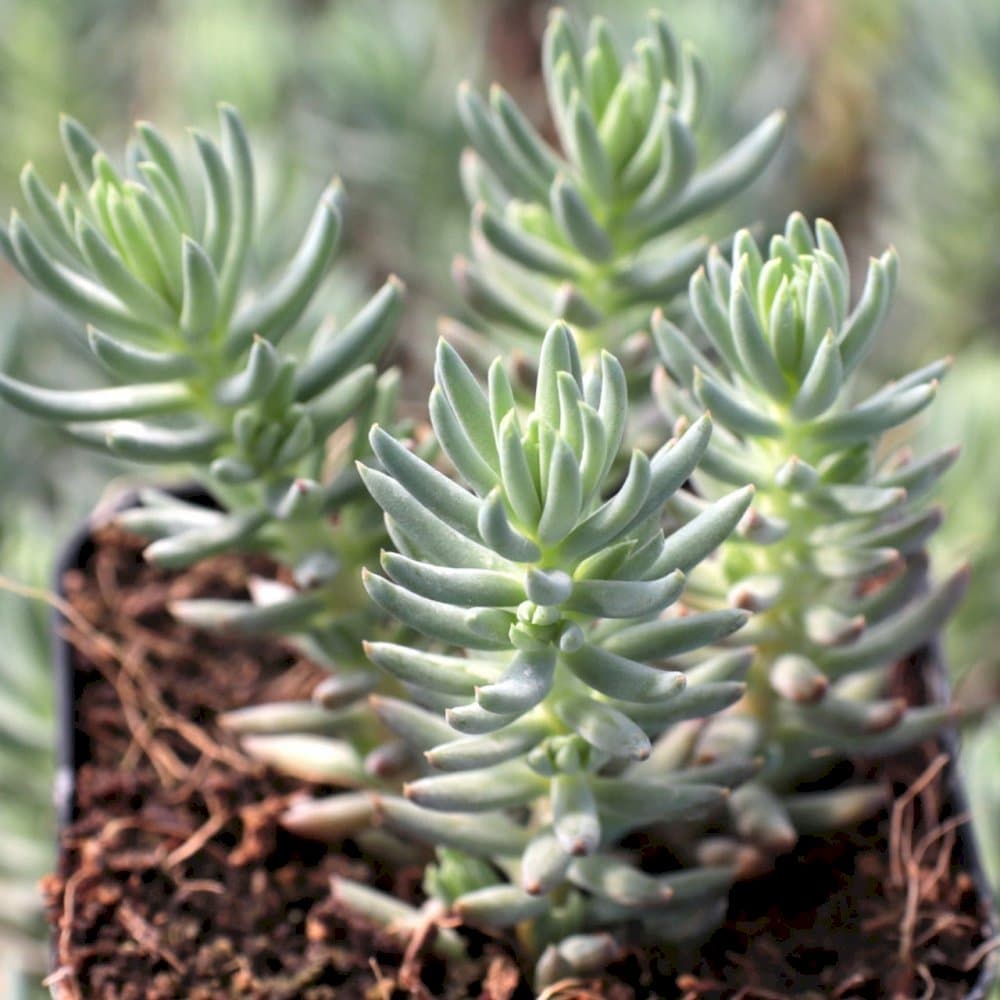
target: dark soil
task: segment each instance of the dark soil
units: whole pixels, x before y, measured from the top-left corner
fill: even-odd
[[[989,945],[983,947],[983,924],[973,880],[958,864],[956,830],[968,817],[951,815],[944,778],[948,757],[938,754],[927,763],[926,752],[895,760],[882,770],[896,793],[893,810],[855,831],[828,838],[802,838],[795,853],[779,860],[773,874],[738,886],[732,895],[728,923],[713,938],[696,968],[676,979],[685,999],[737,997],[764,1000],[784,998],[946,998],[967,996]]]
[[[419,901],[419,870],[390,870],[347,842],[332,852],[282,831],[277,819],[292,797],[317,789],[272,774],[246,758],[213,720],[220,711],[264,701],[307,696],[319,673],[277,641],[221,637],[179,625],[166,612],[167,602],[192,596],[241,596],[249,565],[247,561],[221,557],[182,575],[155,570],[142,562],[138,541],[104,528],[83,568],[66,574],[64,589],[78,684],[78,773],[74,820],[63,833],[59,871],[45,885],[56,938],[56,969],[50,980],[62,1000],[211,1000],[236,997],[266,1000],[394,1000],[401,997],[508,1000],[532,997],[507,941],[468,931],[470,961],[446,966],[429,954],[430,939],[408,945],[339,911],[330,891],[330,877],[341,873]],[[952,856],[960,817],[950,817],[942,760],[933,746],[882,769],[898,794],[895,809],[860,831],[828,840],[808,840],[771,875],[738,888],[727,924],[678,978],[667,957],[642,952],[624,957],[600,981],[564,983],[545,994],[548,1000],[579,998],[795,998],[962,997],[976,977],[972,968],[983,941],[973,882]]]

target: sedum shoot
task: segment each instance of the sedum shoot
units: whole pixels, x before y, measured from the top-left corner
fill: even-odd
[[[294,546],[288,525],[303,508],[333,508],[354,474],[322,482],[323,442],[356,412],[380,397],[373,363],[392,334],[401,298],[401,284],[392,278],[358,316],[338,334],[324,326],[312,337],[302,358],[284,354],[280,343],[303,319],[320,290],[339,241],[343,196],[337,180],[323,194],[297,252],[283,273],[259,291],[248,288],[248,261],[254,237],[254,175],[249,143],[234,109],[221,107],[222,149],[207,134],[193,133],[203,174],[202,192],[186,182],[170,145],[152,125],[141,122],[121,173],[79,123],[64,118],[60,130],[79,190],[50,191],[29,163],[21,174],[29,219],[14,210],[0,245],[9,260],[31,284],[86,326],[87,343],[114,385],[101,390],[45,390],[0,375],[0,395],[15,406],[62,424],[80,441],[138,462],[194,465],[230,512],[211,528],[179,512],[147,515],[150,529],[167,537],[148,551],[152,561],[181,566],[222,549],[269,539]]]
[[[705,109],[706,67],[691,45],[679,45],[660,12],[652,11],[647,32],[623,61],[604,18],[593,19],[585,42],[579,38],[563,9],[554,10],[542,41],[546,97],[561,153],[543,138],[504,90],[495,84],[486,100],[466,83],[459,89],[458,110],[472,147],[462,160],[462,184],[472,206],[472,259],[457,258],[453,274],[467,306],[490,327],[490,339],[529,345],[536,355],[538,333],[555,317],[573,325],[585,357],[605,348],[615,350],[646,321],[649,305],[663,305],[683,290],[691,273],[704,259],[707,241],[678,235],[683,224],[718,207],[752,182],[772,159],[784,129],[784,113],[773,113],[731,149],[710,163],[703,163],[695,133]]]
[[[794,796],[795,783],[815,773],[817,757],[888,753],[930,735],[950,716],[948,708],[911,708],[886,693],[890,668],[936,635],[964,590],[968,571],[961,569],[939,587],[927,586],[925,543],[941,521],[941,510],[924,502],[927,492],[958,454],[954,448],[916,459],[900,441],[897,429],[930,403],[950,360],[933,363],[856,401],[849,390],[889,308],[897,267],[894,250],[871,260],[856,306],[850,307],[850,277],[846,256],[834,228],[821,219],[812,231],[801,215],[793,214],[783,234],[773,237],[765,260],[746,231],[737,235],[730,264],[716,251],[690,281],[691,306],[701,337],[690,337],[659,314],[652,327],[671,379],[658,378],[658,397],[680,429],[709,408],[718,426],[692,480],[693,490],[675,497],[673,515],[681,524],[734,484],[753,484],[757,490],[752,510],[712,564],[698,567],[690,583],[698,604],[736,606],[755,613],[747,634],[757,648],[746,701],[736,711],[709,722],[692,749],[693,758],[766,756],[767,766],[730,803],[733,830],[765,855],[793,847],[797,834],[854,821],[883,804],[882,788],[856,788],[806,796]]]
[[[750,655],[743,649],[703,652],[744,624],[746,612],[733,608],[686,615],[678,606],[687,574],[729,534],[750,504],[752,490],[744,487],[721,497],[685,528],[667,536],[661,526],[663,507],[693,472],[711,437],[711,422],[705,416],[650,457],[635,449],[622,480],[612,471],[628,417],[624,370],[607,351],[584,373],[574,339],[564,324],[556,323],[543,339],[533,409],[520,411],[502,362],[493,363],[485,391],[448,343],[440,342],[429,409],[436,436],[464,486],[453,481],[377,426],[370,441],[378,464],[361,468],[365,484],[383,511],[396,551],[382,554],[385,576],[366,573],[366,588],[377,604],[425,642],[370,642],[368,657],[410,690],[412,702],[381,701],[380,713],[392,729],[427,757],[428,773],[405,785],[405,799],[381,797],[372,806],[390,828],[493,861],[507,878],[451,895],[447,902],[463,917],[501,927],[530,920],[533,947],[554,943],[544,964],[562,968],[558,942],[569,933],[592,934],[642,919],[648,937],[673,939],[714,922],[733,873],[725,866],[648,875],[619,843],[625,834],[657,823],[687,824],[720,812],[732,786],[754,772],[756,762],[680,768],[669,752],[657,756],[653,742],[680,721],[707,717],[741,698]],[[358,803],[333,800],[312,806],[328,820]]]
[[[121,524],[154,539],[144,554],[154,564],[180,568],[222,551],[265,551],[290,568],[303,595],[276,586],[263,593],[265,606],[207,601],[177,609],[193,620],[275,631],[302,629],[330,606],[331,589],[336,589],[336,615],[365,610],[364,594],[354,581],[358,567],[376,551],[383,535],[352,464],[365,452],[368,423],[390,420],[398,381],[395,371],[379,376],[374,364],[392,337],[401,308],[402,284],[392,277],[356,316],[339,330],[314,315],[340,237],[344,195],[336,179],[323,193],[296,253],[281,273],[256,288],[251,265],[255,241],[255,178],[249,142],[234,108],[220,107],[222,143],[194,131],[201,181],[190,182],[166,139],[151,124],[140,122],[121,171],[79,123],[64,117],[60,133],[77,183],[52,192],[29,163],[20,176],[28,217],[14,211],[0,238],[0,249],[31,284],[82,324],[87,344],[108,375],[109,387],[89,390],[41,388],[0,374],[0,397],[32,414],[60,423],[76,440],[132,461],[190,469],[221,508],[212,509],[152,490],[144,492],[145,505],[121,514]],[[328,627],[327,644],[342,649],[359,641]],[[312,337],[299,335],[312,323]]]

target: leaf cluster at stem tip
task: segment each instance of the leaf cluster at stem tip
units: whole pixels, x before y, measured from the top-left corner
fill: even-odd
[[[457,257],[452,273],[467,305],[489,331],[488,337],[537,347],[538,332],[556,317],[575,327],[585,354],[618,347],[638,326],[649,304],[664,304],[682,291],[691,273],[704,259],[707,241],[680,233],[685,223],[718,207],[750,184],[773,158],[784,130],[784,113],[774,112],[717,160],[702,166],[695,131],[705,112],[707,72],[694,47],[678,43],[661,13],[652,11],[647,30],[623,62],[605,19],[593,19],[586,40],[580,39],[564,9],[553,10],[544,34],[542,55],[546,96],[561,152],[549,145],[503,89],[495,84],[486,100],[467,83],[458,88],[458,110],[471,146],[462,159],[462,182],[472,210],[472,258]]]

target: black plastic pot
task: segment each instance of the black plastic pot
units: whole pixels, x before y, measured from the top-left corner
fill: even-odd
[[[77,770],[90,759],[89,741],[76,725],[76,709],[83,679],[74,669],[72,648],[61,634],[65,620],[58,610],[53,613],[53,637],[52,650],[55,680],[56,754],[56,771],[53,797],[59,833],[76,817],[75,792]],[[94,550],[93,531],[98,527],[109,522],[116,513],[139,505],[139,494],[134,489],[122,492],[106,503],[99,504],[90,518],[74,531],[59,554],[54,571],[53,592],[65,598],[62,582],[67,571],[83,568]],[[193,484],[170,489],[171,493],[186,501],[210,507],[218,506],[204,490]]]
[[[90,756],[89,742],[76,725],[76,705],[79,699],[82,678],[74,668],[72,648],[61,632],[67,620],[57,609],[53,614],[53,637],[52,646],[55,680],[56,754],[56,770],[53,796],[59,836],[76,816],[75,799],[77,770]],[[53,591],[64,599],[63,579],[67,572],[83,567],[94,550],[93,531],[99,520],[98,513],[91,520],[78,527],[62,549],[56,563]],[[124,509],[137,503],[135,495],[125,495],[112,509]]]
[[[983,937],[988,940],[1000,933],[1000,914],[993,888],[987,879],[971,822],[965,822],[957,831],[955,858],[974,881],[984,918]],[[941,732],[939,738],[942,748],[949,756],[946,779],[953,811],[957,815],[971,815],[966,784],[959,764],[960,742],[957,728],[952,726]],[[947,704],[952,696],[948,673],[939,647],[935,645],[922,651],[918,656],[929,701],[938,704]],[[968,1000],[986,1000],[994,984],[999,981],[1000,964],[996,951],[986,959],[976,983],[967,995]]]
[[[75,709],[84,679],[74,670],[72,649],[60,634],[64,619],[56,612],[53,622],[55,636],[53,644],[56,691],[57,744],[56,749],[57,767],[54,798],[60,832],[76,817],[75,780],[78,769],[91,758],[88,738],[77,727]],[[987,940],[1000,933],[1000,918],[993,893],[984,872],[977,843],[970,824],[959,827],[953,856],[957,865],[969,874],[976,888],[984,918],[983,935]],[[67,571],[83,567],[95,548],[92,533],[95,524],[105,523],[113,512],[137,505],[138,500],[134,491],[124,494],[114,503],[102,509],[70,538],[61,554],[56,570],[55,591],[62,595],[62,578]],[[959,738],[956,728],[948,728],[939,737],[942,748],[949,756],[946,778],[953,814],[968,814],[968,797],[962,773],[958,766]],[[916,656],[929,702],[944,704],[950,699],[950,686],[947,672],[937,647],[928,647]],[[998,977],[998,962],[996,952],[985,963],[975,984],[966,996],[968,1000],[985,1000]],[[195,486],[172,491],[186,500],[213,506],[211,498]]]

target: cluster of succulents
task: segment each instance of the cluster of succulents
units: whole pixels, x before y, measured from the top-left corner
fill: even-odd
[[[892,252],[874,261],[853,309],[846,256],[833,227],[793,216],[764,256],[747,230],[731,238],[732,264],[703,240],[674,243],[675,230],[747,185],[771,159],[783,127],[776,113],[721,159],[698,171],[694,138],[705,68],[656,15],[624,67],[600,18],[582,46],[564,12],[555,12],[544,37],[545,82],[564,160],[501,89],[487,103],[463,85],[458,107],[475,149],[462,166],[472,200],[474,261],[456,267],[459,290],[487,329],[493,356],[514,341],[531,364],[494,357],[482,382],[448,342],[438,344],[428,426],[395,421],[398,372],[376,370],[402,304],[394,278],[341,331],[328,324],[303,340],[340,231],[341,191],[327,191],[289,268],[254,297],[247,292],[255,197],[249,145],[235,112],[222,108],[223,149],[195,135],[205,183],[198,197],[164,138],[143,123],[121,174],[77,122],[64,121],[63,139],[82,194],[51,193],[29,167],[22,178],[31,224],[14,214],[0,246],[24,277],[88,327],[88,344],[116,384],[93,391],[40,388],[0,375],[0,397],[65,427],[79,441],[137,461],[187,465],[216,503],[213,509],[153,491],[121,523],[153,538],[146,558],[176,568],[223,551],[264,551],[289,570],[294,583],[258,582],[253,603],[198,601],[174,608],[186,620],[291,636],[332,670],[311,701],[244,708],[223,720],[262,758],[297,775],[344,786],[344,792],[294,806],[284,820],[291,830],[336,841],[378,830],[400,850],[415,839],[439,850],[425,881],[429,911],[450,910],[469,922],[517,929],[539,985],[601,966],[631,939],[659,943],[702,936],[723,917],[730,883],[793,847],[798,832],[848,825],[883,803],[883,790],[851,785],[818,795],[795,788],[840,754],[889,751],[936,730],[948,710],[907,707],[887,694],[889,668],[933,635],[958,599],[965,572],[928,591],[923,545],[941,516],[919,501],[955,455],[885,454],[883,438],[930,402],[945,365],[930,365],[852,404],[847,392],[889,307],[896,266]],[[654,448],[638,447],[628,385],[646,380],[616,357],[653,306],[668,306],[686,331],[657,310],[651,328],[665,367],[652,378],[667,421]],[[336,892],[372,920],[399,929],[416,926],[426,914],[368,887],[337,879]],[[627,837],[668,844],[675,863],[650,872]],[[462,951],[461,935],[441,927],[434,945],[446,955]],[[689,311],[675,300],[689,282]]]

